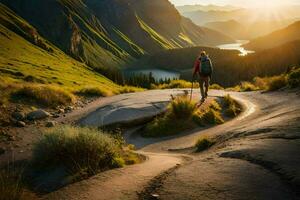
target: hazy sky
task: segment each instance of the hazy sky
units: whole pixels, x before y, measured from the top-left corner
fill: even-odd
[[[262,4],[270,4],[274,5],[291,4],[300,4],[300,0],[170,0],[173,4],[178,5],[197,4],[211,4],[224,5],[231,4],[231,5],[247,7],[250,6],[256,6]]]

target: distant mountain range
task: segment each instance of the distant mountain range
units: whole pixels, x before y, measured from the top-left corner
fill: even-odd
[[[284,28],[286,26],[296,21],[300,20],[300,6],[286,6],[279,8],[268,15],[262,11],[258,12],[257,10],[251,9],[238,8],[234,9],[211,9],[205,10],[198,6],[189,6],[187,7],[179,8],[180,13],[184,16],[189,18],[195,23],[200,26],[205,26],[212,29],[220,31],[225,34],[234,38],[239,39],[253,39],[270,33],[278,29]],[[190,8],[188,9],[182,9],[184,8]]]
[[[2,17],[1,22],[5,27],[31,41],[40,36],[74,58],[85,63],[93,68],[103,71],[112,67],[120,67],[124,65],[128,62],[145,54],[151,54],[162,50],[185,47],[200,45],[211,46],[215,46],[219,44],[231,42],[231,38],[217,31],[199,27],[190,20],[182,17],[172,4],[167,0],[83,0],[79,1],[65,0],[13,0],[0,0],[2,9],[13,12],[16,18],[22,18],[26,21],[23,23],[31,26],[21,30],[12,27],[10,19]]]
[[[258,51],[261,50],[272,48],[292,41],[299,40],[300,40],[300,21],[298,21],[280,30],[278,30],[267,35],[262,37],[257,38],[244,45],[245,48]]]
[[[186,12],[201,11],[231,11],[240,9],[241,8],[230,5],[220,6],[211,4],[207,5],[203,5],[197,4],[199,5],[190,5],[178,6],[176,7],[179,12],[182,13]]]

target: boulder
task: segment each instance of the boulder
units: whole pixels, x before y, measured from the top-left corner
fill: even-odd
[[[14,118],[16,120],[21,121],[19,120],[24,120],[25,118],[25,114],[21,112],[16,111],[18,112],[13,112],[12,114],[12,118]]]
[[[51,116],[50,113],[47,112],[41,109],[35,111],[33,111],[27,114],[27,118],[30,120],[36,120],[43,119],[47,118]]]

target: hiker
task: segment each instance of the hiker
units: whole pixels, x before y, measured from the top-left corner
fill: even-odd
[[[196,61],[195,60],[193,77],[195,80],[196,75],[199,75],[199,81],[201,94],[202,98],[201,100],[203,103],[208,96],[208,94],[209,84],[212,77],[213,69],[212,63],[209,57],[205,51],[203,51],[200,53],[200,57],[198,57]],[[205,87],[205,92],[204,89],[204,85]]]

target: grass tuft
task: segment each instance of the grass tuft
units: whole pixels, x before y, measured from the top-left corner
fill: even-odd
[[[286,75],[282,75],[278,76],[270,77],[268,81],[268,85],[267,90],[270,91],[275,91],[280,89],[286,86],[287,86],[287,79]]]
[[[66,126],[62,126],[54,128],[49,132],[34,146],[33,153],[33,165],[38,169],[49,169],[61,166],[65,167],[71,174],[81,173],[85,173],[89,175],[92,175],[99,171],[105,170],[111,168],[123,166],[123,162],[119,155],[118,151],[120,150],[111,137],[95,129],[83,128],[78,128]]]
[[[184,80],[173,80],[169,83],[168,83],[157,85],[152,85],[152,88],[150,89],[167,89],[184,88],[190,88],[192,87],[192,83]],[[195,88],[199,88],[199,83],[197,83],[195,82],[193,86]]]
[[[143,90],[145,89],[131,86],[126,86],[128,85],[121,87],[118,91],[119,94],[131,93],[145,91]]]
[[[206,138],[201,138],[203,139],[200,139],[196,142],[195,147],[198,149],[195,151],[200,152],[208,149],[216,143]]]
[[[41,85],[25,85],[18,88],[13,92],[11,93],[11,97],[13,101],[15,101],[19,103],[32,103],[48,107],[55,107],[61,105],[66,105],[74,103],[75,99],[74,95],[73,95],[67,91],[53,86]]]
[[[109,92],[107,90],[103,89],[100,87],[85,87],[83,88],[76,92],[74,92],[78,95],[89,97],[104,97],[109,96]]]

